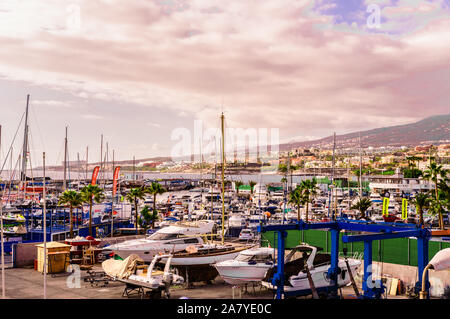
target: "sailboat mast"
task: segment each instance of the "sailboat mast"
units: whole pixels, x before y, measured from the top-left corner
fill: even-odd
[[[359,169],[360,173],[359,174],[359,196],[361,199],[362,195],[362,157],[361,140],[361,134],[359,131],[359,167],[360,165]]]
[[[0,254],[1,252],[1,258],[2,282],[2,298],[5,299],[5,269],[4,264],[5,266],[4,259],[4,247],[3,218],[3,197],[4,189],[1,190],[0,205],[0,220],[1,226],[0,224],[1,232],[1,249]],[[2,127],[0,124],[0,152],[1,150],[1,131]]]
[[[43,207],[43,232],[44,254],[44,261],[43,265],[44,281],[44,299],[48,298],[47,297],[47,290],[46,292],[47,286],[47,242],[46,221],[46,180],[45,159],[45,151],[43,154],[43,196],[44,200]]]
[[[85,174],[85,178],[87,182],[88,179],[88,154],[89,148],[87,145],[86,150],[86,161]]]
[[[65,142],[64,151],[64,170],[63,191],[65,191],[67,187],[66,177],[67,165],[67,136],[68,128],[66,125],[65,132]]]
[[[103,176],[103,134],[101,134],[101,145],[100,152],[101,150],[100,155],[100,166],[101,176]]]
[[[332,186],[331,191],[331,195],[329,205],[330,208],[333,202],[333,191],[335,188],[334,182],[335,164],[335,157],[336,139],[336,134],[334,131],[333,138],[333,143],[332,162],[332,173],[331,184]],[[333,219],[335,219],[335,212],[333,209],[332,214]]]
[[[135,156],[133,156],[133,181],[135,182],[136,181],[135,168]]]
[[[81,169],[80,160],[80,155],[81,154],[77,153],[77,163],[78,179],[78,185],[77,190],[79,190],[80,184],[80,173]]]
[[[107,170],[109,163],[109,156],[108,158],[109,151],[109,147],[108,142],[106,142],[106,146],[105,163],[105,173],[103,183],[103,188],[105,188],[106,182],[107,178],[108,180],[108,175]]]
[[[115,199],[114,188],[112,193],[111,210],[111,237],[115,236],[114,235],[114,219],[113,221],[114,215],[114,203]],[[114,183],[115,165],[115,153],[113,148],[112,153],[112,169],[113,183]]]
[[[21,181],[25,181],[26,179],[26,164],[27,160],[28,140],[28,117],[29,103],[29,99],[30,95],[28,93],[27,98],[26,111],[25,116],[24,137],[23,147],[22,154],[22,158],[21,177],[20,175]]]
[[[225,155],[224,130],[224,115],[222,111],[221,117],[221,121],[222,145],[222,172],[221,176],[222,182],[222,245],[224,242],[224,229],[225,209],[225,205],[224,200],[225,190],[224,175]]]

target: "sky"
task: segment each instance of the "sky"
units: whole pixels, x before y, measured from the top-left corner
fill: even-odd
[[[31,162],[40,166],[43,151],[47,153],[48,165],[60,164],[63,158],[64,132],[68,125],[69,160],[84,159],[88,145],[90,161],[99,160],[101,133],[118,160],[170,155],[175,143],[171,134],[178,128],[193,129],[195,121],[203,121],[205,127],[219,127],[219,115],[224,111],[227,127],[244,128],[278,128],[281,142],[309,140],[331,135],[413,122],[432,115],[449,113],[450,89],[450,0],[145,0],[1,0],[0,5],[0,101],[2,136],[1,163],[13,138],[25,108],[26,96],[30,93]],[[24,135],[20,130],[14,144],[14,153],[20,150]]]

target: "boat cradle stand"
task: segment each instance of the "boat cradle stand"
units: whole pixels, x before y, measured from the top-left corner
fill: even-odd
[[[150,299],[160,299],[163,291],[165,291],[165,296],[170,299],[170,295],[168,290],[163,287],[159,286],[158,288],[154,288],[153,286],[147,285],[145,283],[132,280],[124,279],[115,279],[118,281],[125,283],[125,287],[121,297],[127,297],[129,298],[131,294],[136,293],[140,296],[140,299],[144,299],[145,295],[149,295]]]
[[[259,225],[257,229],[261,233],[269,231],[277,232],[277,241],[278,257],[277,272],[273,275],[272,284],[277,287],[276,294],[276,299],[291,295],[284,291],[284,264],[285,242],[288,230],[296,230],[325,229],[331,233],[331,264],[327,274],[331,284],[326,290],[332,298],[338,298],[338,289],[337,280],[340,270],[338,266],[339,258],[339,235],[342,230],[358,232],[367,232],[372,234],[342,235],[342,243],[364,242],[364,271],[362,287],[364,292],[359,298],[381,298],[385,288],[380,280],[372,281],[372,241],[379,240],[408,237],[417,237],[418,263],[418,280],[415,286],[417,295],[421,288],[422,282],[421,275],[429,260],[428,247],[431,231],[427,228],[422,228],[408,224],[402,225],[396,225],[388,223],[378,224],[370,223],[366,221],[348,220],[343,219],[338,221],[311,223],[307,223],[301,220],[293,224],[267,225]],[[430,286],[427,274],[425,278],[425,288],[428,293]]]

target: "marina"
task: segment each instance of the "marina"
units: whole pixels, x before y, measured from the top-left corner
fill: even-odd
[[[5,308],[23,316],[22,309],[59,318],[65,315],[131,317],[143,316],[218,318],[281,318],[283,312],[290,316],[314,316],[383,315],[392,313],[386,306],[393,305],[401,317],[419,307],[427,316],[447,313],[450,296],[450,45],[450,0],[385,1],[308,0],[220,1],[159,0],[149,1],[60,0],[6,1],[0,2],[0,289]],[[443,312],[433,304],[444,305]]]
[[[207,298],[314,298],[438,298],[445,294],[449,279],[448,272],[433,279],[437,286],[423,290],[421,274],[430,259],[449,250],[448,232],[448,212],[440,221],[425,213],[420,205],[406,205],[434,187],[423,180],[404,179],[399,171],[380,185],[378,179],[369,179],[364,190],[360,179],[356,187],[349,187],[351,181],[341,176],[341,187],[334,187],[335,174],[328,177],[300,175],[288,181],[283,174],[270,175],[279,182],[262,182],[262,175],[251,175],[257,182],[249,179],[247,186],[240,175],[226,176],[224,169],[212,179],[200,174],[200,180],[188,174],[183,176],[129,181],[118,174],[120,167],[115,167],[112,181],[99,178],[100,166],[94,166],[91,180],[69,180],[65,173],[63,181],[47,178],[45,169],[41,181],[15,180],[3,184],[2,213],[2,244],[4,255],[10,257],[6,274],[25,271],[51,273],[50,282],[60,275],[76,282],[79,289],[97,289],[110,293],[116,292],[113,298],[172,298],[179,295],[189,298],[203,298],[203,293],[193,293],[194,289],[215,292]],[[416,276],[405,275],[403,267],[417,267]],[[407,239],[407,244],[383,245],[393,239]],[[381,266],[381,273],[372,271],[372,261]],[[397,188],[409,184],[422,186],[418,188]],[[373,249],[372,241],[378,242],[376,254]],[[351,231],[340,235],[337,228]],[[374,278],[370,285],[367,278]],[[357,246],[358,241],[365,244]]]

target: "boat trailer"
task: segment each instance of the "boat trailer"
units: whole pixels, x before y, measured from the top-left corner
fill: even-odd
[[[339,258],[339,235],[341,231],[364,232],[364,234],[350,235],[342,235],[342,243],[364,242],[364,271],[362,287],[363,292],[358,298],[365,299],[380,299],[384,292],[385,288],[380,280],[373,281],[372,276],[372,242],[375,240],[380,240],[409,237],[417,237],[418,263],[418,280],[415,286],[415,291],[418,295],[422,287],[422,274],[429,261],[428,244],[431,237],[431,233],[430,229],[410,224],[400,225],[395,225],[387,223],[377,224],[364,221],[350,220],[342,219],[337,221],[313,223],[308,223],[301,220],[295,223],[275,225],[259,225],[257,229],[262,233],[270,231],[277,232],[277,261],[277,270],[272,279],[272,284],[277,287],[275,299],[280,299],[286,296],[296,295],[296,293],[284,292],[284,271],[285,241],[288,230],[298,230],[321,229],[328,230],[331,234],[331,264],[329,269],[327,275],[330,280],[330,286],[324,289],[331,298],[338,298],[338,288],[337,281],[340,270],[338,266]],[[424,276],[426,295],[429,296],[428,292],[430,287],[428,274]]]

